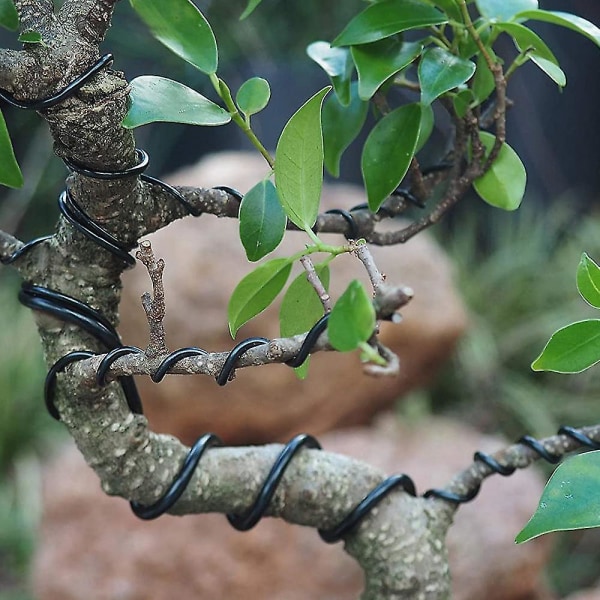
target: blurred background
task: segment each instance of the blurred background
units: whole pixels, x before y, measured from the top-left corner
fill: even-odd
[[[485,206],[473,196],[465,199],[444,224],[433,231],[455,265],[457,285],[471,314],[471,325],[449,365],[429,387],[402,400],[397,412],[403,417],[419,414],[452,414],[486,432],[500,432],[512,439],[527,433],[540,437],[553,433],[560,424],[582,425],[598,422],[600,383],[596,369],[573,377],[534,373],[528,368],[554,330],[567,323],[591,315],[575,289],[575,272],[582,250],[600,261],[600,222],[596,213],[600,186],[600,146],[597,141],[600,94],[600,53],[594,44],[571,31],[541,23],[534,26],[554,52],[567,76],[567,86],[562,92],[531,64],[518,70],[508,89],[515,106],[508,116],[508,139],[528,169],[527,193],[521,209],[509,215]],[[44,367],[32,317],[16,302],[17,279],[8,268],[0,269],[0,550],[0,600],[28,599],[27,570],[40,514],[40,476],[42,459],[65,434],[44,410],[42,396]],[[268,108],[253,119],[257,134],[272,149],[285,122],[302,102],[327,82],[319,67],[306,57],[305,46],[318,39],[331,40],[362,5],[358,0],[334,3],[325,11],[317,1],[265,0],[249,20],[237,22],[246,2],[238,0],[227,2],[197,1],[213,27],[220,47],[220,74],[234,91],[248,76],[262,76],[271,83],[272,99]],[[21,190],[0,189],[0,228],[25,240],[51,232],[58,213],[56,201],[67,171],[54,155],[45,123],[36,115],[2,106],[26,182]],[[207,79],[152,39],[126,2],[119,3],[104,49],[115,54],[114,68],[124,71],[129,79],[144,73],[174,78],[213,98]],[[157,124],[136,131],[138,143],[151,157],[149,174],[162,175],[218,150],[250,148],[235,127],[193,128],[180,125]],[[555,592],[562,596],[593,583],[600,573],[599,533],[593,531],[556,536],[557,551],[547,575]],[[586,0],[541,0],[541,8],[568,11],[600,24],[600,4]],[[342,180],[360,184],[360,139],[342,159]],[[18,48],[14,35],[0,31],[0,45]]]

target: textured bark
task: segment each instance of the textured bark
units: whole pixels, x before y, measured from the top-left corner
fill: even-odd
[[[81,380],[76,366],[58,376],[56,406],[64,423],[85,458],[98,475],[106,492],[148,505],[163,495],[188,451],[176,438],[151,433],[143,416],[131,414],[116,382],[101,389]],[[450,590],[444,540],[453,510],[450,505],[397,492],[387,497],[346,540],[346,549],[366,569],[366,598],[446,598]],[[28,44],[22,52],[2,54],[7,60],[0,68],[0,83],[19,100],[38,100],[60,90],[98,59],[98,44],[109,25],[113,1],[67,0],[55,18],[49,12],[50,3],[19,2],[21,13],[28,26],[39,25],[45,45]],[[52,132],[56,154],[93,169],[110,171],[135,165],[136,157],[133,134],[119,125],[126,111],[128,85],[120,73],[104,70],[66,101],[42,113]],[[267,512],[292,522],[327,529],[337,524],[385,476],[363,463],[337,455],[307,449],[294,458]],[[122,262],[96,246],[61,218],[55,236],[36,246],[14,263],[25,279],[76,298],[102,312],[111,322],[116,324]],[[135,177],[105,182],[74,174],[67,181],[73,197],[94,220],[121,241],[133,245],[142,236],[184,215],[182,207]],[[213,448],[207,452],[186,491],[171,512],[181,514],[213,511],[240,513],[250,506],[281,447]],[[75,349],[101,351],[98,341],[78,328],[42,313],[35,313],[48,365]],[[1,235],[0,251],[6,258],[20,243],[7,235]]]

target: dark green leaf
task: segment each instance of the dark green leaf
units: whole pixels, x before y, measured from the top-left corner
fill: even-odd
[[[440,8],[452,19],[459,22],[463,21],[462,13],[457,3],[457,0],[435,0],[434,3],[436,5]]]
[[[446,15],[433,7],[418,0],[384,0],[370,5],[355,17],[351,21],[338,37],[333,41],[332,46],[344,46],[361,44],[373,42],[407,30],[445,23],[449,20]]]
[[[324,164],[328,171],[335,177],[339,177],[340,160],[343,153],[360,132],[366,119],[368,108],[368,103],[361,100],[358,96],[358,82],[352,82],[350,89],[350,102],[347,107],[341,104],[337,95],[333,95],[326,100],[323,106],[322,118],[324,149]]]
[[[273,301],[284,286],[291,271],[292,263],[289,258],[277,258],[266,262],[255,269],[243,278],[234,290],[228,304],[228,313],[229,327],[233,338],[241,326],[268,307]]]
[[[576,280],[579,293],[587,303],[596,308],[600,308],[600,267],[584,252],[578,266]]]
[[[428,106],[421,106],[421,117],[420,128],[415,150],[415,155],[425,145],[433,131],[435,119],[433,110],[431,106],[427,105]]]
[[[250,116],[259,112],[267,106],[270,98],[270,88],[269,84],[266,80],[259,77],[254,77],[242,83],[236,95],[236,103],[238,107],[246,116]]]
[[[471,87],[476,104],[480,104],[488,98],[495,89],[495,81],[494,76],[489,67],[485,58],[480,54],[477,59],[477,66],[474,78],[473,78]],[[487,48],[488,52],[493,56],[493,51],[491,48]]]
[[[600,46],[600,28],[583,18],[572,14],[558,11],[532,10],[525,10],[515,15],[515,20],[526,20],[530,19],[547,22],[571,29],[593,41],[596,45]]]
[[[475,0],[479,12],[486,18],[490,20],[503,21],[511,21],[516,14],[526,10],[538,8],[538,0]]]
[[[469,60],[460,58],[440,48],[436,47],[427,50],[423,55],[418,68],[418,75],[421,87],[421,102],[426,105],[431,103],[442,94],[459,86],[469,80],[474,73],[476,68],[475,64]]]
[[[218,55],[215,37],[209,24],[202,14],[190,0],[169,0],[167,7],[164,0],[130,0],[131,4],[138,14],[147,25],[153,35],[157,39],[174,53],[206,74],[216,73],[218,61]]]
[[[289,337],[309,331],[312,327],[323,315],[323,305],[316,292],[307,279],[306,272],[302,272],[291,283],[283,298],[279,314],[280,324],[280,333],[282,337]],[[315,269],[326,290],[329,288],[330,272],[328,265],[315,265]],[[310,356],[301,366],[297,368],[296,372],[300,378],[304,378],[307,373]]]
[[[362,343],[367,341],[372,335],[375,328],[376,320],[375,312],[372,302],[362,284],[354,279],[337,301],[330,315],[327,329],[330,343],[337,351],[344,352],[354,350]]]
[[[519,157],[509,145],[504,142],[495,161],[486,173],[474,181],[473,185],[478,194],[484,201],[493,206],[506,210],[516,210],[520,205],[526,188],[526,171]],[[495,136],[489,133],[480,131],[480,138],[488,153],[490,152],[495,142]]]
[[[387,79],[401,70],[415,60],[422,50],[422,44],[418,42],[412,43],[404,43],[395,38],[387,38],[376,42],[351,47],[352,57],[357,68],[359,83],[359,95],[362,100],[369,100]]]
[[[249,0],[247,5],[241,16],[240,15],[240,20],[242,20],[248,17],[255,9],[261,2],[263,0]]]
[[[559,531],[585,529],[600,526],[600,512],[598,508],[598,499],[600,492],[600,451],[591,451],[572,457],[557,467],[547,484],[542,495],[538,508],[523,530],[518,534],[515,541],[521,543],[546,533]]]
[[[566,85],[566,77],[563,71],[560,69],[558,61],[550,49],[538,35],[523,25],[516,23],[498,23],[496,28],[509,34],[513,39],[519,51],[525,51],[529,49],[528,57],[542,70],[560,86]]]
[[[318,215],[323,178],[323,138],[321,124],[321,106],[325,96],[331,88],[328,86],[313,96],[290,118],[283,131],[277,144],[275,165],[274,169],[276,185],[281,203],[289,219],[299,227],[306,230],[312,228]]]
[[[131,81],[130,104],[128,112],[123,122],[124,127],[131,128],[154,122],[164,121],[197,125],[221,125],[229,122],[231,118],[229,113],[197,92],[175,81],[157,76],[141,76]]]
[[[361,167],[363,178],[367,192],[369,207],[375,213],[384,201],[396,188],[404,177],[414,155],[417,142],[419,136],[422,110],[420,104],[414,103],[399,107],[380,120],[370,133],[364,145],[361,162]]]
[[[19,19],[14,4],[12,0],[0,0],[0,26],[4,27],[9,30],[14,31],[18,29],[19,23]]]
[[[239,219],[240,238],[245,249],[248,260],[253,261],[258,261],[276,248],[283,238],[286,226],[287,219],[279,201],[275,187],[270,180],[262,180],[244,195],[240,206]]]
[[[552,371],[562,373],[578,373],[592,366],[600,361],[600,320],[593,319],[576,322],[558,330],[553,334],[540,355],[531,365],[532,369],[536,371]]]
[[[20,188],[23,184],[23,177],[20,169],[15,157],[12,145],[2,112],[0,110],[0,184],[15,188]]]
[[[346,48],[333,48],[328,42],[318,41],[311,44],[307,47],[307,54],[313,60],[325,71],[330,78],[336,93],[342,105],[347,106],[350,100],[350,82],[354,66],[350,55],[350,51]]]
[[[456,94],[453,98],[453,103],[454,109],[458,117],[463,118],[473,101],[474,97],[472,90],[467,88],[462,90]],[[429,108],[431,108],[429,104]]]

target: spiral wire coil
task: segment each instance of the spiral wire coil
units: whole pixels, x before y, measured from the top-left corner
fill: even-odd
[[[96,383],[104,387],[111,365],[122,356],[144,353],[140,348],[123,345],[114,327],[102,314],[76,299],[50,289],[24,282],[19,295],[20,302],[34,310],[43,311],[66,322],[79,326],[107,348],[107,352],[96,371]],[[321,450],[319,442],[309,434],[300,434],[285,445],[272,466],[253,503],[244,514],[228,514],[227,519],[234,528],[245,531],[255,526],[265,514],[287,467],[302,448]],[[183,494],[206,450],[222,443],[215,434],[206,433],[193,444],[174,479],[162,497],[150,506],[129,502],[135,515],[142,519],[155,519],[169,510]],[[319,534],[326,543],[335,543],[356,528],[377,504],[395,489],[400,488],[413,497],[417,495],[413,480],[407,474],[397,474],[385,479],[369,492],[338,525],[330,529],[320,529]],[[136,246],[123,244],[92,220],[76,202],[67,188],[59,197],[59,209],[68,222],[85,236],[118,258],[128,267],[136,262],[128,252]],[[109,180],[138,176],[148,184],[161,186],[193,216],[202,214],[178,190],[166,183],[143,173],[149,162],[146,152],[136,148],[137,164],[130,168],[112,172],[97,171],[68,159],[63,159],[69,169],[90,178]],[[70,84],[52,96],[36,102],[19,102],[8,92],[0,89],[0,98],[16,107],[40,111],[48,109],[69,97],[101,70],[112,65],[113,55],[106,54]],[[79,349],[64,356],[49,368],[44,387],[45,404],[51,416],[60,421],[60,414],[54,403],[57,375],[72,363],[94,357],[97,353]],[[238,360],[251,348],[270,342],[267,338],[255,337],[241,341],[229,353],[216,379],[221,387],[230,380]],[[328,315],[324,314],[308,332],[296,356],[285,364],[297,368],[304,362],[327,325]],[[207,351],[197,347],[178,349],[165,357],[150,378],[158,384],[173,366],[183,358],[206,355]],[[457,504],[469,502],[479,493],[480,485],[463,496],[444,489],[429,489],[422,495],[426,498],[435,498]],[[136,414],[143,414],[142,403],[132,377],[119,377],[129,409]],[[340,215],[348,224],[347,239],[354,239],[359,231],[352,212],[368,209],[367,205],[361,204],[349,210],[333,209],[326,212]],[[473,459],[483,463],[493,472],[506,477],[517,469],[501,464],[490,454],[476,452]],[[539,441],[529,436],[524,436],[517,442],[530,448],[541,458],[554,464],[562,458],[550,453]],[[557,431],[589,449],[600,449],[600,444],[575,428],[564,426]],[[53,236],[45,236],[28,242],[1,261],[5,265],[16,261],[34,247]],[[393,193],[422,208],[422,202],[407,190],[399,188]],[[242,195],[236,190],[223,186],[216,188],[228,193],[241,201]],[[429,168],[430,173],[449,167],[445,163]]]

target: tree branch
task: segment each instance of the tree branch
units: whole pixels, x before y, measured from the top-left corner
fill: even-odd
[[[69,15],[76,14],[75,20],[77,31],[86,42],[90,44],[99,44],[104,38],[111,22],[111,18],[116,4],[119,0],[67,0],[59,12],[59,16],[62,16],[63,11]]]
[[[46,31],[51,25],[54,18],[54,5],[53,0],[14,0],[15,7],[19,16],[19,32],[30,31],[35,31],[39,32]]]

